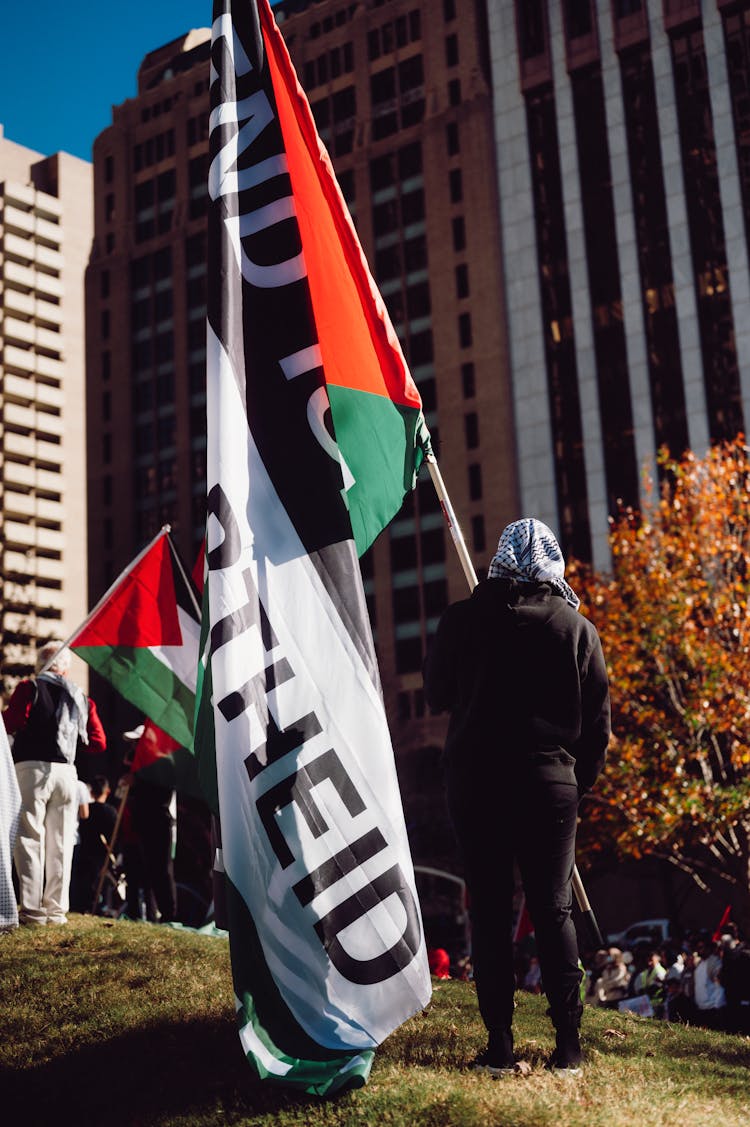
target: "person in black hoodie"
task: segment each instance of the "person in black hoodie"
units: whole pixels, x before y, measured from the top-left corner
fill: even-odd
[[[564,559],[552,531],[534,518],[513,522],[503,532],[485,580],[479,583],[470,597],[450,606],[441,619],[424,667],[425,696],[432,712],[451,712],[443,760],[448,805],[463,861],[472,923],[472,955],[480,1012],[489,1034],[487,1049],[478,1056],[473,1066],[499,1076],[516,1068],[512,1031],[515,986],[512,943],[514,865],[517,861],[535,931],[543,983],[556,1033],[556,1047],[547,1067],[576,1071],[580,1067],[581,973],[571,907],[578,803],[602,770],[610,734],[610,711],[607,673],[599,637],[593,624],[578,612],[579,600],[564,578]]]

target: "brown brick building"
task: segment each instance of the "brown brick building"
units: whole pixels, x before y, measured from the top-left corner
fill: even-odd
[[[492,113],[483,4],[462,5],[460,22],[451,1],[379,0],[356,3],[279,4],[277,17],[356,223],[365,250],[420,389],[442,470],[477,569],[485,567],[500,528],[517,514],[515,460],[501,283]],[[95,249],[88,277],[90,596],[94,599],[163,522],[171,522],[183,552],[192,556],[202,536],[205,486],[205,204],[208,92],[208,31],[197,31],[148,55],[139,70],[138,95],[114,110],[113,124],[95,141]],[[428,477],[424,479],[362,564],[416,859],[435,858],[442,848],[433,833],[437,750],[445,721],[424,716],[420,671],[427,640],[446,604],[466,594],[466,584]]]

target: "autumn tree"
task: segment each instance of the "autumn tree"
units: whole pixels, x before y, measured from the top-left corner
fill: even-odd
[[[750,451],[742,439],[712,449],[703,460],[689,454],[679,461],[660,458],[661,487],[641,514],[626,511],[611,528],[612,573],[605,575],[576,575],[584,607],[600,631],[611,680],[614,734],[606,771],[589,808],[589,829],[594,846],[614,847],[621,856],[663,858],[691,875],[702,887],[725,891],[736,915],[750,932]]]

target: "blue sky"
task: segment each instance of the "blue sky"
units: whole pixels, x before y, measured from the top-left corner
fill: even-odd
[[[211,26],[212,0],[88,0],[35,0],[30,4],[17,0],[3,4],[0,19],[0,121],[6,138],[46,155],[61,150],[90,161],[93,139],[111,123],[111,107],[135,95],[137,70],[146,53],[195,27]]]

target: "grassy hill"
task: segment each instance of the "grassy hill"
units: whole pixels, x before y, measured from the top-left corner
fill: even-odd
[[[386,1127],[543,1127],[560,1124],[566,1127],[747,1127],[750,1121],[750,1039],[683,1028],[606,1011],[586,1010],[584,1030],[585,1068],[579,1077],[554,1076],[542,1070],[553,1041],[543,999],[519,993],[516,1024],[518,1051],[533,1066],[529,1076],[498,1080],[469,1072],[466,1065],[485,1041],[472,985],[438,981],[430,1007],[397,1030],[378,1051],[368,1086],[330,1101],[300,1097],[255,1081],[241,1051],[235,1027],[226,940],[168,928],[74,916],[67,928],[23,929],[0,938],[0,1120],[24,1127],[73,1124],[202,1127],[249,1124],[259,1127]]]

